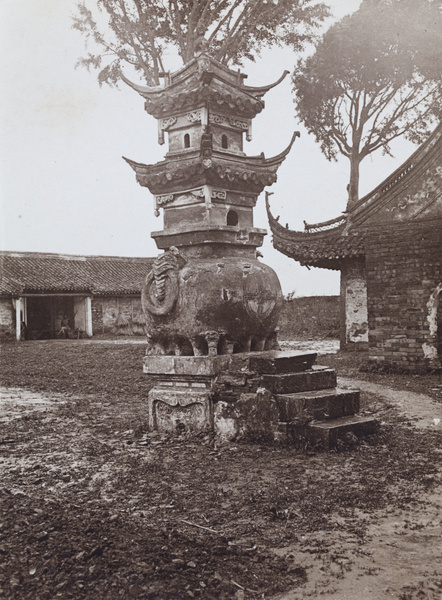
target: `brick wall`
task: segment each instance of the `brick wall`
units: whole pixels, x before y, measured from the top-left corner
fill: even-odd
[[[437,306],[440,296],[437,290],[442,280],[442,219],[430,222],[400,224],[370,233],[366,239],[366,264],[369,324],[369,362],[379,367],[401,369],[413,371],[440,366],[440,357],[437,353],[437,324],[432,322],[437,316]]]

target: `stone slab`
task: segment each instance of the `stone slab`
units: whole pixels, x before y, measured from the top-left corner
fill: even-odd
[[[307,353],[299,351],[265,351],[261,352],[251,352],[228,355],[204,356],[174,356],[164,355],[144,356],[143,373],[154,375],[189,375],[212,376],[227,371],[253,371],[259,373],[282,373],[303,371],[310,368],[316,360],[316,353]]]
[[[221,439],[257,442],[273,442],[279,425],[277,404],[268,390],[262,390],[256,393],[245,393],[240,395],[236,402],[230,403],[221,401],[214,404],[214,431]]]
[[[154,356],[145,356],[143,363],[143,372],[147,374],[158,375],[179,375],[212,376],[229,369],[230,355],[204,356],[180,356],[156,355]]]
[[[336,374],[334,370],[323,367],[322,367],[296,373],[282,374],[268,374],[262,375],[261,380],[263,387],[270,390],[274,394],[288,394],[297,392],[301,392],[313,390],[318,390],[336,387]]]
[[[338,388],[332,388],[326,390],[301,392],[293,394],[277,394],[275,398],[278,408],[280,417],[280,421],[290,421],[294,419],[331,419],[346,416],[353,415],[359,411],[360,399],[360,392],[357,390],[350,390]]]
[[[262,374],[278,374],[304,371],[311,368],[317,358],[317,354],[313,352],[291,351],[263,351],[265,352],[247,353],[243,353],[231,355],[230,366],[230,370],[247,370]]]
[[[309,442],[315,444],[319,444],[325,449],[329,449],[334,448],[339,440],[346,441],[345,436],[350,433],[359,438],[375,433],[378,427],[378,421],[370,417],[356,416],[350,416],[319,422],[313,422],[308,424],[305,429],[306,437]]]

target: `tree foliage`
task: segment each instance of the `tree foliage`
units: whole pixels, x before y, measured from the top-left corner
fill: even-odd
[[[203,34],[207,37],[209,52],[223,64],[241,65],[244,59],[254,59],[263,47],[280,46],[290,46],[297,52],[314,40],[317,28],[328,14],[327,7],[312,0],[96,0],[95,4],[99,11],[95,16],[83,1],[77,5],[78,12],[73,18],[73,27],[81,32],[94,47],[93,51],[79,61],[81,65],[99,70],[98,82],[113,84],[117,83],[122,65],[131,65],[148,85],[158,84],[161,72],[166,68],[165,62],[172,48],[176,50],[184,63],[192,59],[199,39]]]
[[[402,135],[416,143],[421,143],[428,135],[432,126],[441,116],[442,44],[442,17],[440,0],[364,0],[358,11],[342,19],[328,30],[312,56],[299,61],[293,78],[296,97],[295,101],[299,117],[309,132],[314,134],[328,160],[336,159],[339,153],[350,159],[349,202],[358,200],[359,165],[366,156],[379,149],[390,155],[390,142]]]

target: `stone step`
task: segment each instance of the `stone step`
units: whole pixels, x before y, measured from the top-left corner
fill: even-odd
[[[359,438],[375,433],[378,426],[378,421],[370,417],[358,416],[357,415],[344,417],[317,422],[312,422],[307,425],[306,432],[308,441],[313,444],[319,444],[325,449],[329,449],[334,448],[339,440],[345,441],[352,441],[351,438],[346,437],[348,433]]]
[[[312,369],[295,373],[281,374],[266,374],[262,375],[261,380],[262,386],[269,390],[274,394],[288,394],[313,390],[319,390],[336,387],[336,374],[334,370],[326,367],[318,366],[313,366]]]
[[[290,421],[294,419],[311,419],[320,420],[337,418],[343,416],[353,415],[359,411],[360,392],[357,390],[348,390],[340,388],[333,388],[329,389],[317,391],[307,391],[290,394],[276,394],[275,398],[280,417],[280,421]]]
[[[370,417],[355,415],[351,416],[343,417],[321,421],[313,421],[306,423],[293,421],[288,423],[280,422],[278,432],[278,439],[299,446],[309,445],[318,449],[327,450],[335,447],[340,439],[345,443],[353,444],[356,440],[375,433],[378,427],[378,421]]]

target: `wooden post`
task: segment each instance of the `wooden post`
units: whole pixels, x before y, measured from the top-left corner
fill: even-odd
[[[86,297],[85,300],[85,326],[86,334],[88,337],[92,337],[93,333],[92,320],[92,297]]]

